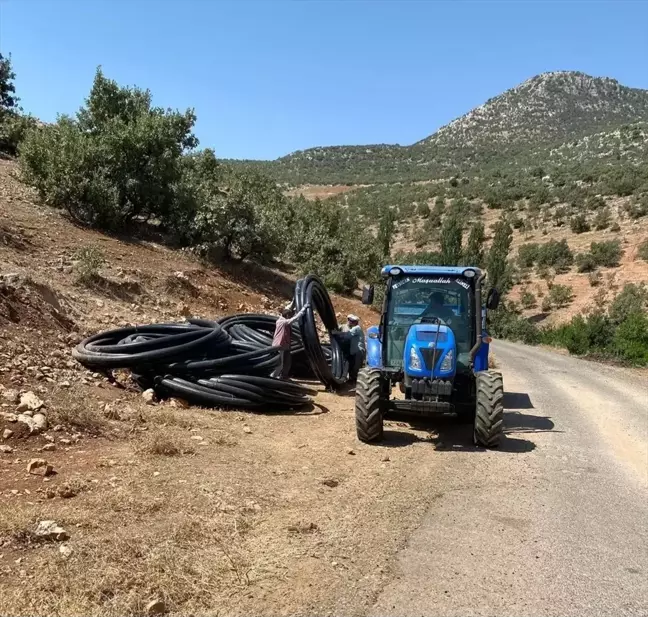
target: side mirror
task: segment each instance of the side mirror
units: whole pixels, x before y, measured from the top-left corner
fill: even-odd
[[[486,308],[489,310],[495,310],[498,308],[500,301],[500,292],[495,288],[491,288],[487,295],[486,304]]]
[[[362,304],[369,305],[373,304],[374,296],[374,285],[366,285],[363,287],[362,298]]]

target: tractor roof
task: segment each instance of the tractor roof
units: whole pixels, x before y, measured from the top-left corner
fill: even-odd
[[[481,276],[481,271],[479,268],[470,266],[437,266],[415,265],[398,265],[397,264],[384,266],[381,272],[383,276],[388,277],[392,268],[399,268],[404,274],[415,275],[463,275],[466,270],[471,270],[475,272],[476,276]]]

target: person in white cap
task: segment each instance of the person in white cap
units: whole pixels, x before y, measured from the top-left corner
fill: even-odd
[[[303,316],[305,312],[310,305],[307,302],[297,314],[294,313],[294,309],[292,303],[282,310],[281,316],[277,319],[272,343],[272,347],[280,347],[280,365],[270,376],[281,379],[288,379],[291,367],[291,340],[292,324]]]
[[[342,329],[351,335],[350,345],[349,382],[356,383],[358,373],[364,362],[365,356],[365,338],[364,333],[359,324],[359,317],[351,313],[347,318],[347,325]]]

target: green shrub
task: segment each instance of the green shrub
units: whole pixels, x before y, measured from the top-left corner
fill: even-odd
[[[537,326],[528,320],[519,315],[513,302],[507,305],[503,306],[497,311],[489,313],[489,331],[493,336],[510,340],[523,342],[527,344],[536,344],[540,342],[541,334]]]
[[[596,230],[602,230],[606,229],[610,226],[611,220],[611,215],[610,210],[606,207],[605,207],[598,211],[593,220],[593,224]]]
[[[429,217],[431,212],[430,208],[426,201],[423,201],[419,202],[416,208],[416,212],[419,217],[425,218]]]
[[[551,304],[557,308],[561,308],[570,304],[573,299],[573,290],[571,286],[559,284],[554,284],[551,288],[548,297]]]
[[[613,347],[622,359],[633,364],[642,366],[648,364],[648,315],[643,312],[633,312],[618,326],[614,334]]]
[[[576,255],[575,260],[578,272],[583,273],[588,272],[592,272],[596,269],[598,264],[595,259],[591,253],[582,253]]]
[[[622,254],[621,244],[619,240],[610,240],[612,241],[592,242],[590,246],[591,255],[598,266],[609,267],[615,267],[619,265]]]
[[[627,283],[621,292],[616,295],[611,304],[608,312],[612,323],[617,326],[624,322],[632,313],[639,313],[645,310],[648,304],[648,290],[644,283],[637,284],[631,283]]]
[[[615,232],[620,232],[621,230],[621,228],[618,222],[616,222],[612,224],[610,228],[610,231]]]
[[[602,278],[601,273],[597,270],[589,273],[588,278],[588,279],[590,286],[595,287],[599,285],[600,285]]]
[[[648,240],[644,240],[638,247],[637,253],[637,257],[642,260],[648,262]]]
[[[606,207],[606,203],[604,199],[599,195],[590,197],[586,201],[586,206],[588,210],[598,210]]]
[[[642,197],[637,199],[635,202],[628,204],[627,209],[630,218],[634,219],[638,219],[648,215],[648,195],[643,195]]]
[[[106,261],[103,253],[99,247],[95,246],[83,246],[78,249],[72,257],[75,262],[74,267],[76,271],[78,283],[89,284],[98,277],[100,270]]]
[[[552,307],[552,303],[550,297],[546,295],[543,299],[541,306],[541,309],[543,313],[547,313],[551,311]]]
[[[573,355],[583,355],[594,352],[605,352],[611,343],[614,331],[607,316],[601,312],[596,312],[587,316],[577,315],[568,323],[554,328],[547,329],[543,333],[543,341],[549,344],[564,347]]]
[[[533,308],[537,306],[537,300],[534,294],[528,290],[524,290],[520,297],[520,302],[523,308],[528,309]]]
[[[554,268],[557,273],[567,271],[573,263],[574,259],[573,255],[565,239],[558,241],[552,239],[546,243],[538,245],[537,252],[537,262],[539,267],[545,266]]]
[[[578,234],[584,233],[590,231],[590,226],[584,214],[579,214],[574,216],[570,220],[570,228],[573,233]]]
[[[518,249],[518,256],[517,260],[520,267],[524,268],[528,268],[533,267],[538,257],[538,249],[539,245],[535,243],[522,244]]]
[[[150,92],[135,88],[121,88],[98,70],[87,102],[74,119],[62,116],[55,124],[30,130],[20,148],[20,159],[26,180],[37,189],[42,199],[53,206],[65,208],[77,220],[98,227],[109,229],[123,229],[135,218],[168,217],[177,205],[176,189],[181,179],[181,155],[198,144],[191,131],[196,118],[191,110],[181,113],[152,107]]]

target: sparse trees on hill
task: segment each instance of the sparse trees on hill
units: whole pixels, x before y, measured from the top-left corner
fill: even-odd
[[[477,222],[471,226],[469,235],[463,258],[463,265],[472,265],[482,267],[484,259],[484,252],[485,232],[483,223]]]

